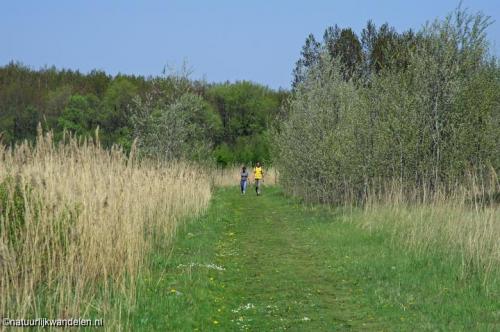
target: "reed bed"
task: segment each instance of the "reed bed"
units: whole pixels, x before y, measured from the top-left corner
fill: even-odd
[[[172,238],[181,220],[199,215],[207,208],[211,195],[211,185],[207,176],[200,176],[201,169],[181,163],[163,165],[138,161],[133,150],[128,157],[119,149],[106,150],[91,141],[66,138],[63,143],[54,143],[51,133],[39,134],[36,145],[23,143],[11,148],[0,146],[0,313],[5,317],[17,318],[38,317],[60,318],[83,317],[90,314],[105,318],[113,305],[110,298],[117,296],[132,303],[135,296],[135,280],[140,274],[154,238],[159,235],[167,241]]]
[[[392,238],[418,254],[422,254],[439,251],[447,255],[452,259],[461,258],[462,277],[467,278],[473,275],[478,275],[486,286],[489,281],[498,280],[500,269],[500,186],[498,178],[495,172],[491,169],[491,175],[487,177],[469,176],[467,182],[445,190],[430,190],[424,187],[418,190],[405,190],[395,181],[369,194],[361,216],[361,224],[368,229],[376,229],[385,228],[393,234]]]

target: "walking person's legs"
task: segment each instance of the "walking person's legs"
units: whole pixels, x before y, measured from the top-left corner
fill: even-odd
[[[242,180],[241,183],[241,193],[244,194],[246,193],[247,183],[247,181],[246,180]]]
[[[259,195],[260,195],[260,179],[256,179],[255,182],[255,186],[256,194]]]

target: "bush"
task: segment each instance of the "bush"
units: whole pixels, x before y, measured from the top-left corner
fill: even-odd
[[[216,135],[221,126],[220,118],[200,96],[187,92],[173,101],[169,101],[163,94],[149,94],[143,99],[137,97],[133,100],[132,109],[133,114],[132,121],[140,150],[145,155],[163,160],[173,160],[186,159],[202,161],[210,158],[212,135]]]
[[[443,21],[437,21],[425,27],[418,35],[419,44],[403,53],[408,58],[406,67],[392,66],[373,74],[367,81],[345,80],[344,67],[340,60],[324,52],[317,63],[309,68],[305,79],[297,85],[289,106],[289,117],[274,135],[275,154],[282,183],[288,191],[311,200],[338,202],[348,199],[365,200],[371,185],[389,180],[396,180],[405,188],[428,188],[433,193],[438,187],[451,188],[458,182],[462,182],[470,172],[486,175],[488,168],[499,171],[500,139],[500,78],[498,64],[489,57],[484,31],[489,24],[487,19],[480,15],[473,16],[459,10]]]

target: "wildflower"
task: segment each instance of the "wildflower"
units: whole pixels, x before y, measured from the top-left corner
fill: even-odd
[[[246,305],[240,305],[237,309],[233,309],[232,312],[234,313],[238,313],[239,311],[252,309],[256,308],[254,307],[256,306],[251,303],[247,303]]]
[[[210,269],[214,269],[220,271],[224,271],[225,269],[225,268],[212,263],[208,264],[193,263],[193,262],[187,265],[183,264],[179,264],[177,267],[177,268],[181,268],[190,267],[188,268],[197,267],[204,267]]]
[[[213,269],[221,271],[223,271],[226,269],[222,267],[215,264],[207,264],[204,266],[210,269]]]
[[[216,320],[214,320],[213,323],[214,324],[216,325],[220,323]]]

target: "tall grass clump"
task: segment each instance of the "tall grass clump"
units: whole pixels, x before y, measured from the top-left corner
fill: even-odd
[[[159,235],[166,241],[172,237],[179,222],[184,218],[198,215],[206,208],[211,195],[209,180],[199,175],[200,169],[181,163],[159,164],[136,160],[134,148],[128,158],[120,149],[103,150],[99,144],[70,137],[56,145],[50,133],[43,135],[39,133],[36,145],[23,143],[11,148],[0,146],[0,311],[4,317],[18,318],[35,317],[63,318],[72,317],[84,317],[90,314],[105,318],[117,302],[110,299],[121,298],[130,306],[135,296],[135,280],[140,273],[153,239]]]
[[[398,182],[385,182],[384,186],[375,184],[370,187],[370,192],[361,212],[354,213],[348,219],[354,220],[366,229],[387,231],[396,243],[400,243],[410,251],[419,255],[440,255],[459,263],[461,271],[460,279],[467,280],[477,276],[486,287],[498,279],[500,271],[500,218],[500,183],[496,174],[492,170],[486,182],[479,181],[477,176],[470,175],[464,184],[457,185],[450,194],[443,189],[432,191],[427,188],[405,192]]]
[[[326,45],[320,47],[317,57],[303,73],[304,79],[298,82],[288,103],[288,116],[274,134],[275,161],[280,177],[280,182],[288,193],[310,201],[364,206],[366,225],[391,224],[410,247],[424,249],[436,242],[455,249],[464,257],[465,267],[475,266],[481,271],[489,271],[494,266],[499,266],[497,240],[500,234],[499,228],[498,197],[500,189],[496,175],[500,170],[500,68],[497,60],[490,55],[485,32],[491,21],[482,14],[472,15],[459,8],[445,19],[428,24],[415,34],[402,34],[384,48],[386,64],[377,70],[369,70],[370,63],[353,75],[346,75],[345,60],[329,53]],[[369,47],[362,56],[370,58]]]

